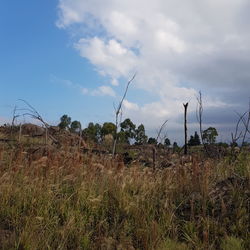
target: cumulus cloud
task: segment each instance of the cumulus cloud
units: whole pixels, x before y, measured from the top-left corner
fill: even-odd
[[[87,58],[102,75],[110,77],[110,83],[116,87],[121,79],[127,78],[137,70],[138,74],[134,82],[135,87],[153,93],[158,99],[142,105],[133,104],[128,101],[124,102],[126,112],[138,120],[145,119],[145,123],[159,123],[158,119],[168,117],[176,121],[178,112],[182,112],[182,103],[191,100],[190,111],[194,112],[196,108],[195,101],[196,92],[200,90],[205,92],[207,97],[206,102],[207,107],[230,108],[243,106],[243,102],[247,102],[247,96],[250,91],[250,38],[248,25],[250,20],[250,4],[248,0],[207,0],[201,1],[191,0],[187,1],[175,0],[156,0],[152,1],[136,0],[117,1],[111,0],[60,0],[58,6],[58,16],[57,27],[65,29],[72,29],[79,26],[84,27],[83,32],[79,33],[80,39],[76,41],[74,46],[79,52],[82,57]],[[97,90],[97,93],[105,92],[113,96],[113,92],[105,87],[105,90]],[[146,119],[150,115],[153,119]]]
[[[75,48],[79,51],[81,56],[89,59],[92,64],[96,66],[99,70],[99,72],[105,75],[108,75],[112,77],[112,82],[115,86],[116,77],[125,76],[129,73],[131,69],[135,67],[136,63],[136,57],[133,52],[125,48],[122,44],[117,41],[113,39],[109,40],[106,44],[101,38],[96,37],[88,39],[82,38],[75,44]]]
[[[91,91],[90,90],[91,95],[96,96],[108,96],[115,97],[116,95],[114,91],[111,87],[107,86],[101,86],[96,89]]]

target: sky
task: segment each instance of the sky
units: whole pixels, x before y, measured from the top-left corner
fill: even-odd
[[[138,125],[144,123],[148,135],[156,137],[157,131],[163,122],[167,119],[166,132],[168,137],[181,143],[183,136],[183,103],[189,102],[188,113],[189,135],[199,128],[196,119],[197,95],[202,91],[204,112],[203,117],[204,128],[211,126],[216,127],[219,132],[218,140],[228,141],[238,118],[235,112],[244,113],[248,108],[250,93],[250,0],[186,0],[150,0],[146,1],[138,0],[47,0],[40,1],[34,0],[19,1],[15,0],[0,0],[0,123],[8,122],[11,118],[14,106],[22,107],[25,105],[18,99],[25,99],[37,109],[48,123],[56,125],[63,114],[68,114],[74,120],[79,120],[85,127],[90,121],[102,123],[106,121],[115,122],[114,111],[118,105],[127,83],[136,72],[136,77],[131,84],[122,109],[122,118],[129,118]]]

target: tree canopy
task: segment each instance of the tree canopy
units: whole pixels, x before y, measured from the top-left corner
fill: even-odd
[[[191,146],[196,146],[201,144],[200,139],[200,138],[197,132],[195,130],[195,134],[190,136],[190,138],[188,142],[188,145]]]
[[[151,137],[148,139],[148,144],[153,144],[157,145],[157,140],[155,138]]]
[[[130,141],[130,139],[134,139],[136,134],[136,125],[128,118],[126,119],[120,124],[121,129],[122,130],[120,131],[125,133],[125,138],[128,144]]]
[[[75,120],[75,121],[72,122],[70,126],[70,132],[75,133],[79,133],[81,130],[81,123],[80,122]]]
[[[69,116],[65,114],[66,115],[63,115],[60,119],[60,123],[58,125],[60,129],[64,129],[68,128],[69,130],[71,122],[71,117],[69,117]]]
[[[114,123],[110,122],[105,122],[102,127],[101,130],[101,134],[102,138],[106,135],[110,134],[114,136],[116,132],[116,125]]]
[[[135,138],[136,144],[141,145],[147,143],[147,140],[148,138],[145,132],[145,128],[143,124],[140,124],[136,130],[135,133]]]
[[[165,146],[168,147],[171,145],[170,139],[169,138],[165,138],[164,143]]]
[[[218,136],[218,132],[217,132],[216,128],[212,127],[209,127],[209,128],[203,131],[203,139],[205,143],[210,144],[214,144],[216,141],[216,137]]]

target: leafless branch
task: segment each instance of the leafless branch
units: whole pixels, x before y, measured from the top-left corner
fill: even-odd
[[[162,132],[162,131],[167,123],[168,121],[169,120],[165,120],[161,126],[158,132],[156,140],[157,142],[159,138]]]
[[[135,78],[136,76],[136,72],[133,76],[128,82],[126,86],[126,88],[122,98],[116,110],[115,115],[116,116],[115,119],[115,124],[116,128],[114,142],[113,144],[112,155],[114,157],[116,149],[117,139],[117,135],[119,122],[118,119],[119,121],[119,116],[121,112],[123,102],[127,94],[128,89],[130,85]]]
[[[209,151],[206,144],[204,143],[203,134],[203,118],[202,120],[203,114],[203,106],[202,95],[201,91],[199,91],[199,95],[196,97],[197,103],[196,114],[196,118],[199,124],[199,130],[200,134],[201,142],[207,155],[209,156]]]
[[[21,99],[18,100],[22,102],[29,108],[21,108],[17,109],[20,111],[24,111],[26,112],[21,115],[26,116],[28,116],[36,120],[38,120],[45,126],[46,132],[46,143],[47,141],[47,136],[48,130],[50,127],[50,126],[47,122],[46,123],[42,117],[34,107],[25,100]],[[58,141],[51,135],[48,136],[56,143],[58,143]]]

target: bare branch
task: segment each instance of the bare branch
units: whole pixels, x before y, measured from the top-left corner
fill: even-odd
[[[119,115],[121,112],[123,102],[127,94],[127,93],[129,86],[136,76],[136,72],[133,76],[128,82],[126,86],[126,88],[123,96],[116,110],[115,115],[116,115],[115,122],[116,129],[115,134],[114,142],[113,144],[112,155],[114,158],[116,148],[117,140],[118,123],[119,123],[118,119]]]
[[[169,120],[165,120],[161,126],[158,132],[156,140],[157,142],[159,138],[161,134],[161,133],[165,126],[168,121]]]

